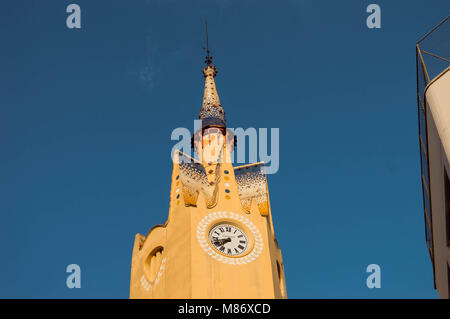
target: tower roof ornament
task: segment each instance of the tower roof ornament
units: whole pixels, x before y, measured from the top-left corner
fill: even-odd
[[[206,52],[205,62],[207,66],[212,64],[212,56],[210,56],[209,46],[208,41],[208,34],[207,25],[207,21],[205,21],[206,39],[206,48],[202,48],[207,51]]]
[[[202,128],[213,127],[219,127],[226,128],[225,116],[225,112],[220,103],[218,94],[214,79],[218,71],[216,67],[212,65],[212,56],[210,55],[208,39],[207,22],[205,22],[206,30],[206,48],[204,48],[206,51],[206,55],[205,60],[206,66],[203,70],[203,74],[205,78],[204,96],[202,106],[199,117],[202,121]]]

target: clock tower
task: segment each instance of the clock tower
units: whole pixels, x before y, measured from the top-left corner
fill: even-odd
[[[205,81],[203,102],[199,117],[202,122],[201,128],[192,136],[192,146],[199,160],[194,159],[180,152],[174,153],[170,193],[168,218],[165,224],[153,226],[146,236],[139,234],[135,236],[132,258],[130,290],[130,298],[193,298],[197,299],[222,298],[287,298],[281,251],[275,238],[264,162],[234,167],[231,162],[231,153],[237,140],[231,131],[226,128],[225,112],[220,102],[215,83],[215,77],[218,72],[207,49],[206,66],[203,70]]]

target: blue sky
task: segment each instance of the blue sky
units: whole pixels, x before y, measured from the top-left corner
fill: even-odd
[[[415,42],[450,13],[449,1],[317,1],[307,0],[275,1],[95,1],[1,1],[0,5],[0,140],[0,298],[128,298],[131,254],[135,232],[146,234],[151,227],[167,219],[171,168],[171,131],[178,126],[191,128],[202,104],[204,20],[208,19],[211,49],[219,72],[216,81],[229,127],[280,127],[280,171],[268,178],[276,234],[283,253],[289,298],[437,298],[424,236],[417,129],[415,61]],[[82,11],[82,29],[73,31],[65,26],[67,4],[78,3]],[[74,263],[82,266],[82,289],[67,289],[65,266]],[[381,5],[382,29],[368,29],[365,24],[367,4]],[[368,289],[365,284],[367,264],[380,264],[382,289]]]

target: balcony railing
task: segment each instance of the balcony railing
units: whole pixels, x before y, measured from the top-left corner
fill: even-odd
[[[432,215],[432,207],[430,197],[431,192],[430,185],[430,177],[427,126],[427,113],[425,92],[428,85],[435,77],[450,65],[450,15],[435,27],[416,43],[416,64],[417,86],[418,123],[419,129],[419,140],[422,188],[425,231],[425,238],[433,266],[434,273],[434,253],[433,238]]]

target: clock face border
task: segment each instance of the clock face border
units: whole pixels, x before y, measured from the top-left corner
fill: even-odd
[[[219,211],[210,213],[202,218],[199,222],[197,227],[196,236],[199,244],[205,253],[217,261],[231,265],[241,265],[250,263],[257,259],[262,253],[264,246],[263,238],[257,227],[250,219],[243,215],[238,213],[223,211]],[[238,256],[231,256],[221,253],[214,248],[212,248],[209,242],[209,231],[212,227],[211,226],[216,225],[222,221],[236,224],[245,231],[250,241],[249,244],[248,249],[245,254]]]
[[[254,248],[254,241],[253,237],[250,232],[245,225],[228,218],[222,218],[215,220],[207,230],[208,238],[207,240],[209,245],[218,253],[226,257],[231,258],[240,258],[245,256],[249,254]],[[229,255],[218,250],[210,241],[210,233],[214,228],[221,224],[229,224],[239,229],[246,236],[247,240],[247,245],[246,249],[243,253],[236,255]]]

